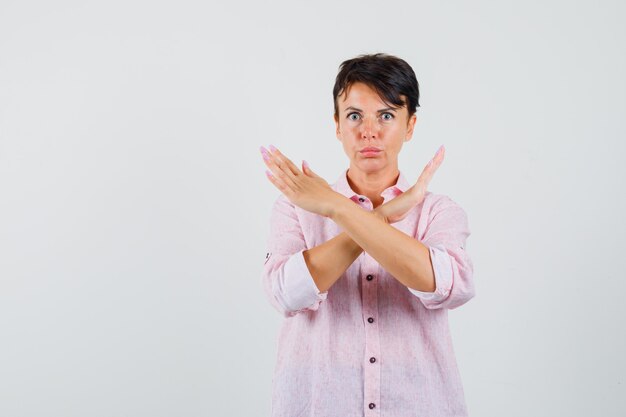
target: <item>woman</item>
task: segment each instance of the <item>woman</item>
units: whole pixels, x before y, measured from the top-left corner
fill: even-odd
[[[261,148],[268,178],[281,193],[274,203],[270,223],[270,233],[262,280],[267,299],[285,318],[279,336],[278,355],[273,381],[272,417],[318,416],[323,417],[394,416],[467,416],[462,383],[455,359],[446,310],[459,307],[474,296],[473,265],[464,247],[470,233],[465,211],[449,197],[427,191],[427,184],[444,159],[443,145],[424,169],[416,183],[411,187],[398,167],[398,155],[404,143],[412,138],[419,98],[418,82],[411,67],[403,59],[381,53],[360,56],[342,63],[334,89],[336,135],[351,163],[332,186],[314,173],[304,161],[301,169],[274,147]]]

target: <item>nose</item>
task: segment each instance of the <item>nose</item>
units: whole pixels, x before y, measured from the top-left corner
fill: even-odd
[[[373,139],[377,138],[379,129],[378,123],[375,117],[365,117],[361,126],[361,132],[360,132],[362,139]]]

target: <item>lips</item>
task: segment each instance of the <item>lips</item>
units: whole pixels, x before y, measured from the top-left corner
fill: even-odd
[[[377,158],[382,152],[382,150],[374,147],[368,147],[361,150],[360,153],[363,157],[368,158]]]

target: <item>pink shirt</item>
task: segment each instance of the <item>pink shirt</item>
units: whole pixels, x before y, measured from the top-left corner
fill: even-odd
[[[424,201],[413,209],[405,219],[390,225],[428,245],[435,275],[436,291],[432,293],[416,291],[402,284],[380,266],[376,260],[364,251],[327,292],[320,293],[307,268],[302,252],[325,242],[343,231],[331,219],[300,209],[280,193],[272,209],[266,259],[262,274],[263,289],[271,305],[285,317],[278,338],[278,354],[272,382],[272,417],[361,417],[366,416],[399,417],[418,416],[437,417],[468,416],[463,388],[456,361],[448,321],[448,310],[461,306],[474,296],[473,264],[466,250],[466,239],[470,234],[466,212],[447,196],[427,192]],[[355,194],[347,182],[346,169],[331,187],[368,211],[374,208],[367,196]],[[400,171],[397,183],[381,194],[387,202],[411,187]]]

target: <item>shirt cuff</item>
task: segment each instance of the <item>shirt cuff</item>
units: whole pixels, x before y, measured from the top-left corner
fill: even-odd
[[[307,308],[314,308],[319,306],[319,303],[327,298],[328,291],[321,293],[315,283],[306,264],[303,253],[306,248],[291,256],[284,265],[284,276],[288,278],[285,281],[285,293],[289,295],[289,307],[293,310],[299,310]]]
[[[453,281],[453,274],[452,261],[443,244],[429,246],[430,257],[432,262],[435,280],[436,288],[434,292],[426,292],[420,291],[407,287],[410,292],[416,296],[424,300],[429,300],[440,301],[446,298],[450,293]]]

